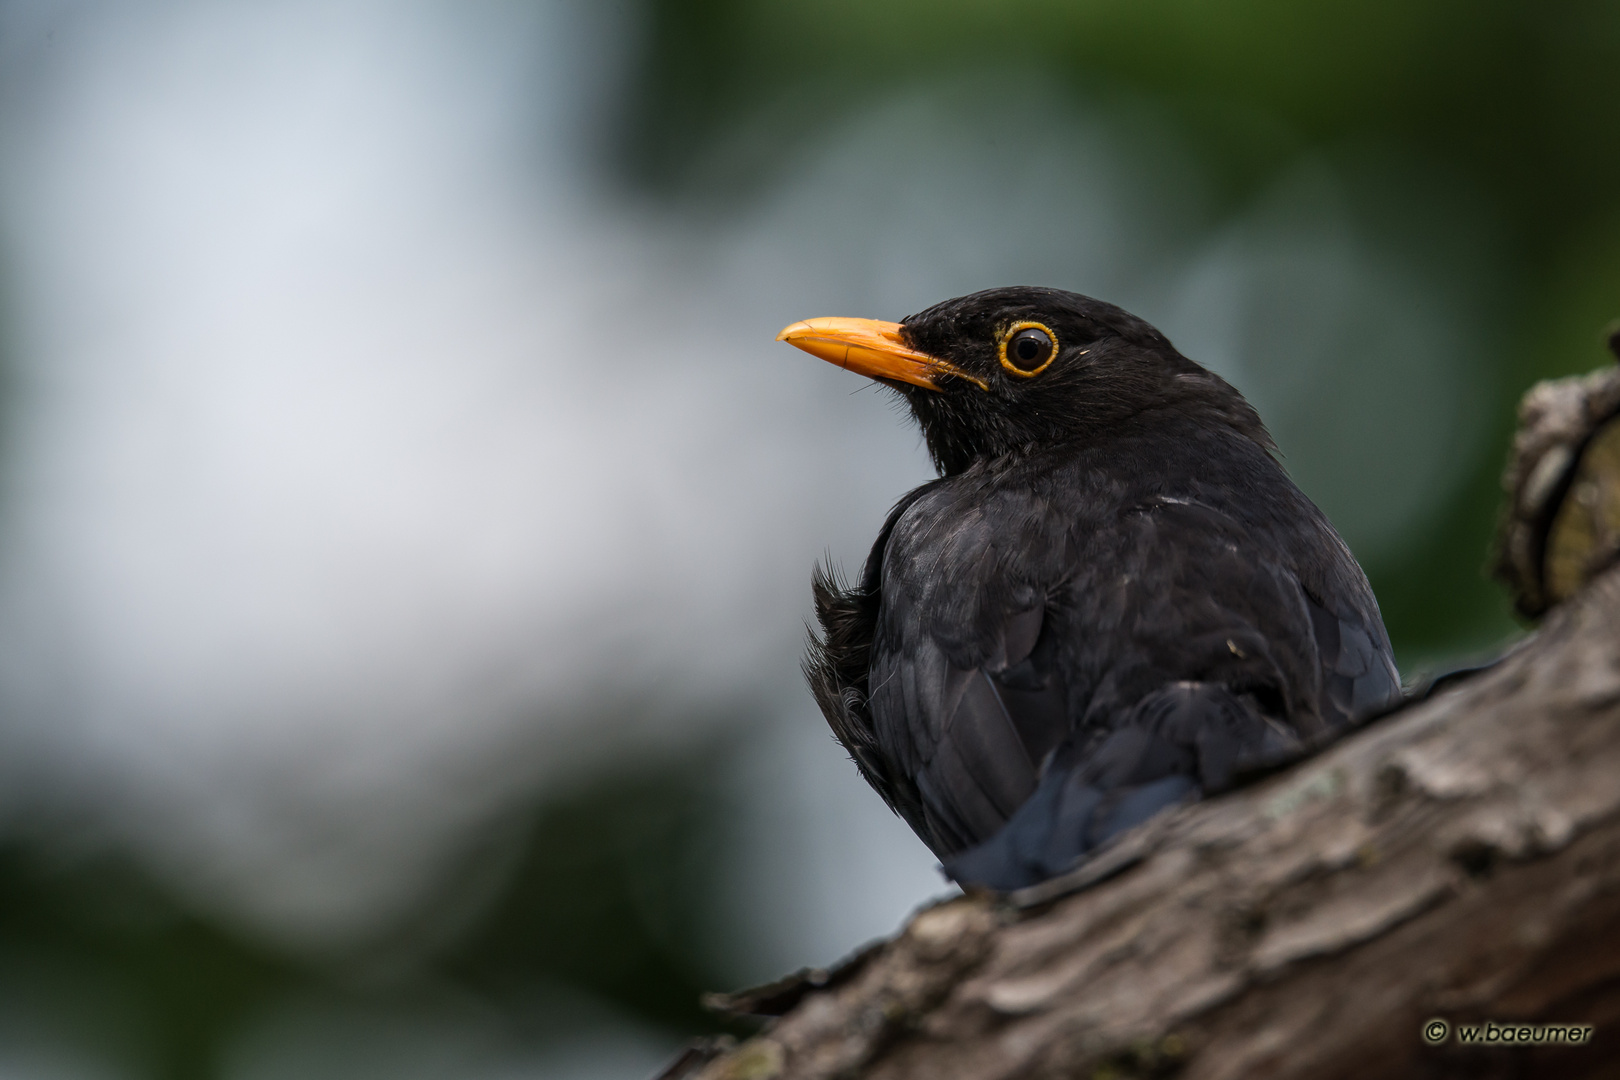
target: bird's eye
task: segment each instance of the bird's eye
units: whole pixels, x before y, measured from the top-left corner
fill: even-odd
[[[1057,352],[1057,342],[1052,330],[1041,324],[1025,322],[1016,324],[1003,333],[1001,344],[1001,364],[1010,372],[1021,377],[1030,377],[1038,374],[1048,366]]]

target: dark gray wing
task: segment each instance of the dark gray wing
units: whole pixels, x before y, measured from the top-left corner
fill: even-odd
[[[1321,662],[1322,682],[1319,703],[1320,714],[1335,728],[1344,727],[1385,708],[1400,698],[1401,690],[1398,672],[1380,621],[1355,605],[1343,604],[1337,605],[1345,614],[1338,614],[1328,608],[1327,603],[1306,593],[1305,597]]]
[[[1255,536],[1233,516],[1186,499],[1155,499],[1106,522],[1082,522],[1033,489],[986,490],[952,484],[916,501],[895,523],[881,570],[882,605],[870,655],[871,738],[896,775],[908,780],[909,821],[957,876],[1007,888],[1049,875],[1108,837],[1171,802],[1227,786],[1235,771],[1284,758],[1399,692],[1390,653],[1369,594],[1318,598],[1305,588],[1282,547]],[[975,873],[971,852],[1009,829],[985,874]]]
[[[938,718],[937,735],[912,774],[934,850],[957,850],[998,829],[1034,793],[1045,758],[1066,736],[1070,725],[1061,675],[1038,662],[1033,652],[1044,623],[1044,608],[1036,607],[1006,614],[997,631],[993,651],[977,668],[958,667],[941,651],[923,644],[898,674],[900,692],[916,717]]]
[[[873,737],[896,774],[908,780],[910,807],[896,806],[937,854],[958,850],[997,830],[1035,790],[1045,758],[1070,731],[1067,689],[1056,652],[1058,638],[1048,621],[1049,584],[1061,576],[1061,563],[1052,553],[1061,533],[1052,529],[1048,509],[1033,492],[992,492],[957,483],[937,487],[898,517],[880,568],[882,606],[871,651],[870,694]]]

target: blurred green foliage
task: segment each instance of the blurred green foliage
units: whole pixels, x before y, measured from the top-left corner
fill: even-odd
[[[433,965],[447,977],[494,1000],[521,1002],[541,977],[572,986],[624,1007],[645,1020],[679,1031],[719,1030],[715,1020],[699,1008],[699,994],[720,984],[725,977],[706,962],[706,909],[715,902],[707,893],[721,876],[715,819],[726,810],[717,794],[725,753],[716,747],[674,762],[644,763],[634,772],[600,779],[567,800],[546,803],[526,822],[519,855],[495,903]]]
[[[670,1032],[719,1032],[729,1028],[699,1008],[699,994],[726,981],[705,959],[708,914],[718,880],[715,845],[725,753],[711,746],[678,760],[640,763],[636,770],[605,777],[515,816],[484,851],[469,856],[465,872],[493,878],[488,899],[471,913],[431,910],[355,955],[296,958],[253,935],[201,916],[124,858],[100,853],[66,855],[73,845],[53,836],[0,848],[0,1046],[31,1042],[72,1046],[89,1061],[152,1080],[203,1080],[222,1075],[234,1040],[265,1012],[291,1002],[316,1001],[332,1011],[355,1005],[401,1027],[448,996],[482,1002],[501,1022],[510,1051],[580,1034],[563,1026],[580,1010],[556,1007],[559,990],[574,990]]]
[[[969,70],[1046,75],[1084,100],[1146,102],[1185,138],[1228,206],[1235,208],[1305,154],[1414,162],[1455,180],[1458,198],[1483,199],[1500,265],[1465,287],[1490,287],[1491,334],[1506,346],[1480,364],[1490,421],[1489,446],[1426,534],[1408,543],[1402,556],[1368,567],[1404,667],[1489,648],[1513,630],[1504,596],[1483,574],[1499,496],[1498,478],[1518,396],[1537,378],[1584,371],[1606,362],[1601,331],[1620,311],[1620,142],[1620,5],[1590,0],[1538,4],[1522,0],[1335,0],[1314,4],[1251,0],[1214,4],[1196,0],[848,0],[650,0],[648,45],[618,144],[626,173],[651,189],[701,202],[726,185],[764,184],[787,146],[814,136],[875,95],[910,81]],[[1373,209],[1400,224],[1398,198]]]
[[[0,996],[7,1019],[0,1040],[11,1045],[54,1036],[95,1060],[119,1063],[140,1075],[188,1080],[216,1075],[214,1055],[223,1033],[235,1030],[252,1011],[313,978],[308,972],[189,913],[142,872],[123,859],[99,854],[81,858],[41,855],[46,844],[11,844],[0,850]]]

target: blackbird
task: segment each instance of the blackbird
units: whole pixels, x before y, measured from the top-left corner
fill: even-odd
[[[1223,790],[1247,773],[1289,761],[1400,699],[1400,681],[1375,598],[1361,568],[1325,516],[1290,480],[1257,413],[1229,383],[1180,354],[1156,328],[1109,303],[1051,288],[1008,286],[942,302],[900,323],[823,317],[789,325],[777,338],[898,391],[919,424],[940,478],[907,493],[889,513],[856,584],[818,565],[812,587],[820,633],[812,633],[805,668],[815,699],[860,772],[962,884],[1010,891],[1064,873],[1107,841],[1165,808]]]

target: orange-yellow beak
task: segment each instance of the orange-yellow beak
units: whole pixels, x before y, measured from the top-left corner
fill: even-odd
[[[988,388],[983,381],[962,371],[949,363],[913,349],[902,343],[899,323],[853,318],[823,317],[794,323],[781,331],[777,338],[833,364],[872,378],[899,381],[934,390],[940,389],[936,379],[949,374],[972,382],[983,390]]]

